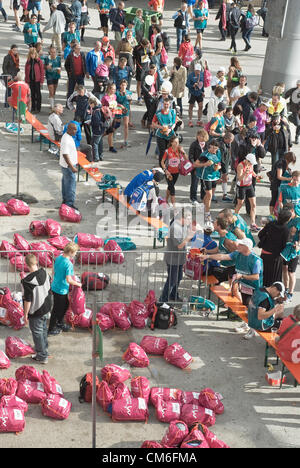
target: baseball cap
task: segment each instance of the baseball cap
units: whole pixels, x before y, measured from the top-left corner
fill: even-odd
[[[202,68],[200,64],[195,64],[195,70],[197,70],[201,71]]]
[[[252,240],[248,238],[243,238],[245,239],[239,239],[235,242],[239,245],[243,245],[247,247],[251,250],[253,249],[253,244]]]
[[[272,287],[276,287],[277,291],[278,290],[281,297],[285,297],[285,287],[283,283],[278,281],[278,282],[273,283],[272,286]]]
[[[207,221],[204,226],[204,231],[213,232],[214,230],[214,226],[212,222],[211,221]]]
[[[218,72],[222,72],[225,73],[225,67],[221,66],[220,68],[219,66]]]
[[[109,38],[107,36],[103,36],[101,41],[104,42],[109,42]]]
[[[253,166],[257,164],[256,158],[254,154],[250,153],[246,156],[246,158],[245,159],[250,162]]]

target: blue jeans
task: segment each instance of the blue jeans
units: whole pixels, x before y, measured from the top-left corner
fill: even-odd
[[[180,46],[183,41],[184,36],[187,34],[187,30],[185,29],[176,28],[177,42],[177,51],[179,51]]]
[[[3,7],[2,1],[0,1],[0,10],[3,16],[5,21],[7,20],[7,14],[4,8]]]
[[[176,300],[178,297],[178,290],[181,279],[182,281],[183,275],[183,265],[179,265],[175,264],[177,265],[167,265],[168,275],[168,277],[163,289],[160,299],[160,302],[167,302],[170,300]]]
[[[67,168],[61,167],[62,173],[62,203],[72,207],[74,205],[76,196],[76,173],[73,173],[69,167]]]
[[[251,35],[253,31],[253,28],[249,29],[248,29],[243,32],[242,37],[246,45],[246,46],[250,47],[250,43]]]
[[[48,356],[48,350],[47,327],[47,317],[45,314],[44,316],[35,318],[34,316],[29,316],[29,326],[32,333],[36,354],[37,359],[42,360],[46,359]]]
[[[161,66],[161,54],[157,54],[159,55],[153,55],[152,58],[152,62],[156,65],[157,69],[158,77],[160,85],[164,82],[162,81],[164,81],[160,70]]]
[[[103,135],[93,135],[92,140],[93,158],[94,161],[99,161],[103,156]]]

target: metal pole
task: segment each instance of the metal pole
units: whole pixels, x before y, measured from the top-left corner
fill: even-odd
[[[92,428],[92,448],[96,448],[96,374],[97,370],[96,359],[96,348],[97,344],[96,333],[96,296],[94,297],[93,312],[93,327],[92,329],[93,333],[92,356],[92,421],[93,419]]]
[[[20,112],[20,105],[19,105],[21,98],[21,88],[19,85],[17,104],[17,115],[18,125],[17,144],[17,178],[16,195],[18,198],[19,194],[19,190],[20,172],[20,121],[21,117]]]

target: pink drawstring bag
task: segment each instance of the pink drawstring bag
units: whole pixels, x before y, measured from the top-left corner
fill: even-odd
[[[112,400],[112,420],[117,421],[147,421],[149,417],[148,407],[146,401],[142,398],[134,398],[128,397],[124,399]]]
[[[100,312],[96,314],[96,321],[100,328],[102,332],[107,331],[105,330],[113,329],[115,326],[114,320],[109,316]]]
[[[162,445],[158,442],[157,441],[153,441],[147,440],[148,441],[144,441],[141,447],[142,448],[164,448],[163,445]]]
[[[63,420],[67,419],[70,413],[72,404],[70,402],[58,395],[49,394],[41,403],[42,410],[42,414],[47,417],[49,417],[58,420]]]
[[[205,439],[209,446],[209,448],[230,448],[226,443],[217,438],[215,434],[209,430],[206,426],[200,423],[197,423],[191,428],[190,433],[191,436],[194,432],[198,433],[200,432],[204,435]]]
[[[83,313],[82,312],[79,316],[78,314],[74,314],[72,310],[68,309],[65,316],[67,323],[69,323],[74,329],[74,327],[85,328],[91,328],[92,324],[93,311],[90,309],[86,308]]]
[[[35,237],[47,236],[46,223],[45,221],[32,221],[29,226],[29,232]]]
[[[11,256],[10,259],[10,263],[14,268],[15,271],[24,272],[28,273],[29,271],[29,269],[26,263],[25,258],[22,254],[18,254],[14,256]]]
[[[25,419],[24,412],[18,409],[5,407],[6,408],[0,408],[0,433],[6,433],[11,432],[16,433],[20,433],[24,430],[25,426]]]
[[[149,366],[149,359],[146,353],[145,352],[140,346],[135,343],[130,343],[127,349],[123,355],[123,360],[125,360],[130,366],[143,368]]]
[[[207,408],[198,405],[190,404],[186,404],[182,406],[181,419],[189,426],[196,422],[202,423],[207,426],[211,426],[215,424],[215,415],[213,411]]]
[[[184,440],[180,446],[180,448],[191,448],[189,449],[206,448],[206,449],[210,448],[208,443],[205,438],[202,432],[198,430],[195,430],[190,433]]]
[[[146,377],[142,376],[137,376],[131,380],[131,393],[134,398],[138,398],[139,397],[144,398],[148,405],[148,403],[151,389],[150,388],[150,383],[148,379]]]
[[[125,259],[123,252],[121,248],[117,243],[115,240],[110,240],[105,244],[104,249],[107,253],[108,257],[108,260],[112,262],[113,263],[120,264],[124,263]]]
[[[5,287],[0,289],[0,307],[7,308],[8,304],[13,300],[10,292],[9,288]]]
[[[8,201],[6,205],[6,206],[9,212],[13,215],[27,215],[30,213],[30,209],[29,205],[25,202],[21,200],[15,199],[14,198],[9,200]]]
[[[85,294],[80,286],[72,286],[69,296],[70,303],[70,307],[74,314],[79,315],[85,312],[85,307],[86,301]]]
[[[148,316],[151,317],[152,317],[154,310],[155,310],[156,298],[155,292],[152,290],[150,290],[147,295],[144,301],[144,303],[146,306],[148,310]]]
[[[102,290],[106,288],[108,286],[109,282],[109,276],[105,274],[101,273],[91,272],[83,272],[81,276],[82,289],[85,290]]]
[[[31,366],[24,365],[17,369],[15,373],[15,377],[17,381],[28,380],[32,382],[41,382],[41,375],[38,370]]]
[[[9,359],[5,353],[5,352],[0,350],[0,369],[8,369],[10,367],[11,363]]]
[[[38,251],[34,253],[36,256],[38,260],[39,266],[47,268],[51,268],[53,264],[51,252],[47,252],[51,250],[51,248],[44,242],[34,242],[30,243],[30,249],[33,251]]]
[[[52,237],[56,237],[61,235],[62,229],[62,227],[60,223],[50,218],[51,219],[47,219],[45,223],[45,227],[47,232],[47,235],[52,238]]]
[[[210,388],[205,388],[200,392],[199,397],[199,404],[204,407],[212,410],[217,414],[222,414],[224,411],[224,406],[222,402],[221,401],[222,397],[219,393],[215,392]]]
[[[100,237],[95,235],[82,233],[78,233],[77,236],[77,242],[80,247],[83,247],[91,249],[95,249],[102,248],[104,245],[104,240]]]
[[[190,365],[193,360],[192,356],[178,343],[176,342],[166,348],[164,353],[164,357],[167,362],[182,369],[184,369]]]
[[[17,249],[14,245],[7,241],[2,241],[0,249],[2,253],[1,254],[2,257],[5,258],[9,258],[9,259],[13,257],[17,254],[19,254]]]
[[[5,326],[11,327],[11,323],[8,318],[8,315],[7,310],[1,307],[0,308],[0,323]]]
[[[81,213],[77,210],[68,206],[68,205],[63,204],[60,206],[59,213],[60,219],[67,222],[74,223],[80,223],[82,219],[82,217]]]
[[[26,342],[20,338],[14,336],[10,336],[6,338],[5,345],[5,351],[7,355],[10,359],[13,359],[18,357],[22,357],[33,354],[35,353],[34,349]]]
[[[15,330],[19,330],[25,326],[25,322],[24,313],[23,309],[19,303],[13,300],[9,301],[9,302],[6,307],[8,320],[10,321],[11,325]]]
[[[124,382],[119,382],[121,383],[114,384],[109,386],[113,396],[113,400],[121,399],[125,399],[132,396],[131,395],[130,390]]]
[[[47,242],[55,248],[59,250],[63,250],[66,245],[72,240],[67,237],[58,235],[49,239],[47,239]]]
[[[161,441],[161,445],[167,446],[171,448],[175,448],[178,447],[187,436],[189,434],[189,430],[187,425],[183,421],[177,420],[173,420],[175,421],[171,421],[167,430]]]
[[[5,395],[7,396],[2,396],[2,398],[0,398],[0,408],[18,409],[24,412],[24,413],[28,411],[28,406],[27,402],[26,402],[15,395]]]
[[[15,233],[13,237],[15,247],[19,250],[28,252],[30,250],[30,246],[26,239],[22,236],[19,234]]]
[[[12,378],[2,378],[4,379],[0,379],[0,396],[7,395],[15,395],[17,390],[18,384],[16,380]]]
[[[134,327],[140,329],[145,328],[147,324],[147,320],[149,315],[148,310],[145,304],[140,302],[136,300],[134,300],[129,304],[128,311],[131,322]]]
[[[0,216],[11,216],[11,214],[9,210],[8,209],[6,204],[2,202],[0,202]]]
[[[123,303],[115,302],[111,302],[105,304],[101,307],[99,312],[107,315],[111,315],[110,314],[112,307],[115,308],[116,308],[124,313],[125,311],[127,314],[127,305]]]
[[[54,377],[53,377],[45,370],[43,370],[43,372],[41,376],[41,381],[44,387],[44,390],[47,395],[50,394],[63,396],[63,392],[62,388],[59,384]]]
[[[131,326],[131,322],[129,317],[127,313],[127,307],[124,308],[123,306],[119,307],[118,305],[112,305],[110,309],[110,316],[114,321],[115,325],[119,328],[123,330],[128,330]]]
[[[159,355],[163,355],[166,348],[167,348],[168,344],[168,343],[167,339],[163,338],[159,338],[154,336],[149,336],[147,335],[142,338],[140,345],[144,350],[147,354]]]
[[[111,364],[107,365],[101,369],[101,376],[102,380],[107,382],[110,386],[117,383],[124,382],[128,379],[131,378],[131,374],[128,369],[122,367],[115,364]]]
[[[113,394],[107,382],[103,381],[101,381],[98,387],[96,395],[96,399],[97,403],[101,406],[104,411],[107,412],[109,406],[112,402],[113,398]]]
[[[106,263],[107,261],[107,255],[104,251],[100,250],[97,250],[81,247],[77,259],[78,263],[85,264],[92,264],[101,265]]]
[[[182,392],[180,389],[162,388],[156,387],[152,387],[151,390],[150,397],[150,401],[155,408],[157,405],[159,400],[169,401],[181,403],[181,398]]]
[[[41,382],[32,382],[28,380],[23,381],[23,380],[18,382],[18,386],[16,394],[18,397],[30,404],[39,404],[45,397],[46,399],[46,394],[44,390],[44,387]]]
[[[179,402],[166,401],[159,399],[157,403],[156,410],[156,416],[159,421],[162,422],[170,423],[171,421],[180,420],[181,406]]]
[[[190,404],[199,405],[199,397],[200,393],[199,392],[183,391],[181,397],[181,402],[183,405],[186,404]]]

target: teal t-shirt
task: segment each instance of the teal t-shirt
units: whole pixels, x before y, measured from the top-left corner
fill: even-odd
[[[196,8],[193,10],[194,16],[195,18],[208,17],[208,11],[206,8],[200,9],[201,8]],[[205,29],[207,26],[207,20],[205,19],[204,21],[200,20],[195,20],[194,22],[194,26],[196,30],[199,29]]]
[[[256,245],[255,240],[251,232],[249,227],[244,219],[239,214],[235,214],[235,216],[237,219],[229,226],[229,230],[232,232],[234,232],[235,228],[238,228],[242,230],[245,234],[247,238],[251,239],[252,242],[254,247]]]
[[[58,80],[60,77],[60,75],[57,70],[59,68],[61,68],[61,59],[58,55],[55,59],[51,59],[50,57],[46,57],[44,61],[45,68],[47,67],[45,66],[51,65],[51,69],[46,69],[46,79],[49,80]]]
[[[169,113],[165,114],[161,111],[156,113],[156,116],[160,125],[170,127],[168,128],[173,127],[176,122],[176,113],[174,109],[170,109]],[[174,130],[173,130],[167,135],[163,133],[162,133],[160,129],[158,129],[156,133],[156,137],[157,136],[164,139],[169,140],[175,135]]]
[[[281,185],[279,189],[279,193],[280,191],[282,195],[282,201],[283,205],[290,202],[294,205],[294,209],[297,216],[300,216],[300,184],[297,186],[285,185]]]
[[[213,165],[205,167],[201,167],[196,169],[196,176],[205,181],[216,181],[220,179],[221,175],[220,170],[215,170],[215,164],[220,164],[221,162],[221,153],[219,149],[216,154],[210,153],[206,151],[200,156],[208,160],[213,162]]]
[[[268,311],[274,308],[274,302],[272,298],[264,288],[260,288],[255,291],[250,301],[248,308],[248,326],[256,330],[262,330],[260,331],[266,330],[273,326],[274,322],[274,317],[273,315],[267,319],[261,320],[258,319],[258,309],[261,307]]]
[[[73,276],[74,272],[73,265],[70,260],[62,255],[58,257],[55,261],[54,268],[54,276],[53,281],[51,286],[51,290],[57,294],[64,295],[68,294],[69,290],[69,285],[66,280],[66,276]]]
[[[262,286],[263,278],[263,264],[262,259],[253,253],[247,256],[243,255],[237,251],[236,251],[229,254],[231,259],[235,261],[235,265],[236,273],[243,275],[250,275],[259,274],[259,280],[251,280],[243,278],[239,280],[239,283],[247,287],[251,287],[254,291]]]
[[[232,232],[227,232],[227,233],[224,237],[220,237],[219,242],[219,252],[223,254],[230,254],[230,251],[226,248],[225,244],[225,240],[228,239],[236,242],[237,238]],[[225,260],[221,261],[221,263],[222,266],[227,267],[234,266],[235,264],[235,260]]]

